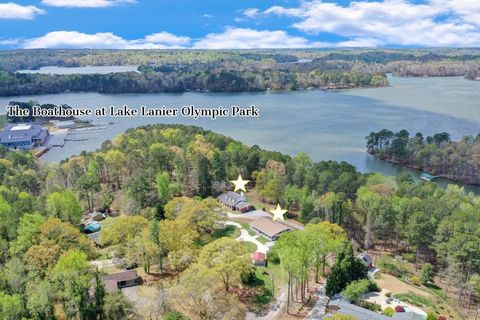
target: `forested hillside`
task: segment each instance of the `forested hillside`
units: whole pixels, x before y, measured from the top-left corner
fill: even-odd
[[[181,92],[191,90],[228,92],[278,90],[303,90],[311,88],[336,89],[359,87],[375,87],[389,85],[385,73],[392,73],[399,76],[464,76],[469,79],[476,79],[480,69],[480,52],[475,49],[413,49],[400,51],[383,49],[373,50],[312,50],[224,50],[212,51],[190,50],[24,50],[0,51],[0,96],[28,94],[57,93],[68,91],[89,91],[110,93],[133,92]],[[68,67],[83,66],[138,65],[140,73],[134,72],[102,75],[98,74],[70,75],[21,74],[14,72],[23,69],[35,69],[51,65]]]
[[[480,134],[476,137],[470,136],[465,137],[460,141],[452,141],[449,134],[445,132],[436,134],[432,136],[424,137],[422,133],[418,133],[411,137],[408,131],[402,130],[396,133],[386,129],[376,132],[372,132],[367,138],[367,146],[368,152],[384,160],[400,164],[406,166],[420,169],[445,178],[469,184],[480,185]]]
[[[304,153],[292,157],[264,150],[256,146],[248,147],[232,139],[200,128],[175,125],[156,125],[132,129],[105,143],[98,152],[83,153],[58,164],[40,165],[30,153],[0,151],[0,319],[103,319],[120,319],[111,312],[132,316],[132,306],[122,294],[106,294],[101,288],[89,293],[91,280],[100,276],[89,262],[103,254],[105,246],[129,265],[139,264],[148,275],[154,266],[162,278],[172,276],[175,281],[169,282],[166,308],[181,306],[194,319],[237,319],[242,317],[250,299],[246,285],[254,281],[247,252],[239,242],[223,237],[216,224],[225,218],[213,196],[224,190],[230,180],[240,173],[252,182],[250,192],[256,194],[266,202],[290,208],[291,216],[308,224],[305,231],[292,232],[281,237],[271,256],[303,294],[309,272],[325,269],[327,253],[338,252],[337,242],[325,250],[321,235],[335,233],[342,244],[346,234],[357,247],[370,248],[374,245],[390,248],[419,265],[429,261],[448,283],[447,289],[454,287],[476,294],[472,284],[480,272],[480,215],[477,209],[480,198],[453,186],[443,189],[434,184],[413,182],[408,176],[393,178],[374,174],[364,175],[345,162],[314,162]],[[102,230],[99,250],[78,228],[83,210],[111,211],[120,217]],[[342,255],[351,260],[352,250],[348,245]],[[217,263],[211,264],[212,255]],[[343,289],[335,287],[330,292]]]

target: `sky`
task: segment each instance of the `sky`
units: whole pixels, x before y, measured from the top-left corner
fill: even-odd
[[[359,0],[355,1],[339,0],[236,0],[36,0],[4,2],[0,1],[0,49],[35,48],[89,48],[142,49],[159,48],[235,49],[284,48],[391,47],[480,47],[480,0]]]

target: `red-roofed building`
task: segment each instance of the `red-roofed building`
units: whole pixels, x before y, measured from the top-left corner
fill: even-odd
[[[404,307],[403,307],[399,305],[398,304],[395,308],[395,311],[398,312],[405,312],[405,311]]]
[[[258,266],[265,266],[266,262],[266,257],[265,253],[258,252],[254,252],[252,255],[252,261],[253,265]]]

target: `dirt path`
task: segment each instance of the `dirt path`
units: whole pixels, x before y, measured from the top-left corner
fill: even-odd
[[[282,314],[287,302],[287,286],[283,286],[285,287],[282,287],[279,295],[277,296],[275,304],[273,305],[269,308],[269,312],[265,315],[260,316],[250,312],[247,313],[245,320],[272,320],[281,319]]]

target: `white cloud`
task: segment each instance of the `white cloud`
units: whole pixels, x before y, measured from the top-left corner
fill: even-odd
[[[190,39],[189,37],[181,36],[177,36],[173,34],[166,32],[159,32],[161,33],[157,33],[149,35],[145,37],[145,41],[157,44],[163,44],[169,46],[184,46],[189,44],[190,43]]]
[[[112,33],[104,33],[88,34],[75,31],[57,31],[50,32],[40,37],[22,41],[22,47],[26,49],[41,48],[54,48],[71,49],[75,48],[108,49],[156,49],[181,48],[180,44],[188,38],[184,37],[177,37],[171,34],[164,32],[150,35],[143,39],[127,40]]]
[[[12,47],[19,47],[27,49],[42,48],[69,49],[80,49],[84,48],[97,49],[167,49],[184,48],[207,49],[256,49],[279,48],[306,48],[341,47],[370,47],[380,45],[376,39],[366,38],[358,38],[336,43],[331,42],[311,41],[303,37],[293,36],[282,30],[258,30],[247,28],[241,28],[227,27],[222,33],[211,33],[202,38],[194,40],[185,36],[179,36],[166,32],[161,32],[148,35],[141,39],[128,40],[112,33],[101,33],[89,34],[76,31],[60,31],[50,32],[40,37],[28,39],[0,39],[0,45]]]
[[[345,6],[335,3],[315,0],[302,3],[301,7],[289,8],[274,5],[263,13],[296,18],[298,21],[292,26],[308,34],[331,33],[350,39],[347,43],[360,41],[373,46],[393,45],[442,46],[480,46],[480,1],[464,0],[431,0],[422,4],[415,4],[406,0],[354,1]]]
[[[27,6],[23,6],[15,3],[10,2],[8,3],[0,3],[0,19],[21,19],[28,20],[32,19],[37,15],[46,13],[45,11],[39,8],[32,5]]]
[[[122,4],[136,3],[136,0],[42,0],[42,4],[50,6],[59,7],[71,7],[92,8],[100,8],[109,7]]]
[[[312,45],[308,40],[302,37],[298,37],[292,36],[281,30],[273,31],[260,31],[248,28],[237,28],[229,27],[222,33],[212,33],[207,35],[203,38],[194,43],[194,48],[203,49],[244,49],[267,48],[300,48],[311,47]]]
[[[256,17],[260,14],[260,10],[256,8],[250,8],[243,10],[243,13],[246,17],[250,18],[254,18]]]

